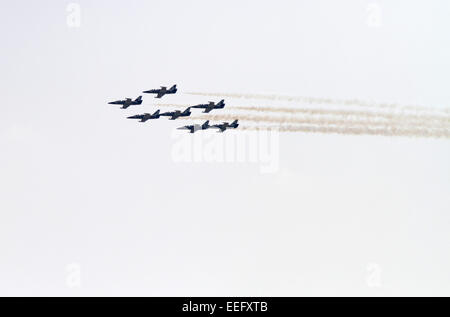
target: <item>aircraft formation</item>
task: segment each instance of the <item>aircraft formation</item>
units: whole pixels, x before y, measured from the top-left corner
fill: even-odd
[[[148,113],[140,114],[127,117],[129,119],[135,119],[140,121],[138,122],[145,122],[154,119],[158,119],[162,116],[168,116],[170,121],[182,117],[189,117],[192,113],[191,108],[200,109],[204,109],[202,113],[207,113],[217,109],[223,109],[226,101],[222,100],[216,103],[211,101],[206,104],[200,104],[191,106],[182,111],[178,110],[161,113],[159,109],[152,114]],[[239,125],[238,120],[234,120],[232,123],[224,122],[217,124],[210,125],[208,120],[202,124],[187,125],[177,128],[181,130],[189,130],[190,133],[194,133],[199,130],[218,129],[218,132],[224,132],[228,129],[236,129]],[[162,86],[158,89],[152,89],[142,92],[149,94],[156,94],[155,98],[161,98],[165,95],[171,94],[175,94],[178,90],[176,85],[169,88]],[[142,104],[142,95],[133,100],[130,98],[109,102],[109,104],[116,105],[122,105],[121,109],[127,109],[128,107]]]

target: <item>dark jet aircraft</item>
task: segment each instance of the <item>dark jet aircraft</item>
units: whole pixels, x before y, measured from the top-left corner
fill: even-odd
[[[190,107],[189,107],[182,112],[179,110],[174,111],[170,112],[161,113],[160,115],[163,116],[167,116],[171,117],[170,120],[174,120],[180,117],[186,117],[191,115]]]
[[[140,119],[140,122],[145,122],[148,120],[152,119],[156,119],[160,118],[160,110],[158,110],[152,114],[146,113],[140,115],[136,115],[128,117],[128,119]]]
[[[140,96],[133,101],[132,99],[128,98],[124,99],[126,100],[121,100],[110,102],[108,103],[111,104],[118,105],[122,105],[121,109],[127,109],[129,106],[134,105],[138,105],[142,104],[142,96]]]
[[[221,129],[217,132],[223,132],[227,129],[230,128],[234,128],[234,129],[238,127],[239,126],[238,121],[239,120],[234,120],[231,124],[227,122],[223,122],[222,124],[213,125],[210,127],[215,128]]]
[[[210,102],[207,104],[202,104],[194,106],[191,107],[194,108],[201,108],[206,109],[202,112],[205,113],[209,113],[211,110],[216,109],[220,109],[224,108],[225,105],[224,100],[222,100],[216,104],[214,102]]]
[[[169,89],[166,88],[168,87],[161,86],[161,88],[159,89],[153,89],[145,91],[142,93],[156,94],[155,98],[160,98],[164,96],[166,94],[174,94],[177,92],[177,88],[176,85],[174,85]]]
[[[190,130],[190,133],[194,133],[199,130],[205,130],[211,127],[209,124],[209,120],[207,120],[201,125],[197,124],[193,125],[188,125],[183,127],[177,128],[181,130],[183,129],[188,130]]]

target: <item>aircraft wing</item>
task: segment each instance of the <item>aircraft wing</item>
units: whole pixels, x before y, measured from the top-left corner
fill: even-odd
[[[165,92],[159,91],[156,97],[154,98],[160,98],[165,95]]]
[[[204,113],[208,113],[214,109],[214,107],[209,107],[209,106],[205,108]]]

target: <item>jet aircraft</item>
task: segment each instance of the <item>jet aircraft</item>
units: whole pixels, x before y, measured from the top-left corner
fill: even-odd
[[[223,122],[222,124],[212,125],[211,128],[217,128],[220,130],[217,132],[223,132],[227,129],[230,128],[234,128],[234,129],[238,127],[239,126],[238,121],[239,120],[234,120],[231,124],[227,122]]]
[[[198,125],[200,124],[189,125],[178,128],[178,129],[183,130],[188,130],[191,132],[189,133],[194,133],[199,130],[205,130],[211,127],[209,124],[209,120],[208,120],[203,123],[204,124]]]
[[[128,119],[140,119],[140,122],[145,122],[148,120],[152,119],[156,119],[160,118],[160,110],[158,110],[152,114],[146,113],[140,115],[136,115],[128,117]]]
[[[130,99],[132,98],[127,98],[124,100],[119,100],[111,102],[109,102],[109,104],[120,105],[122,105],[121,109],[126,109],[130,106],[134,105],[138,105],[142,104],[142,96],[140,96],[134,100]]]
[[[179,110],[174,111],[170,112],[161,113],[160,115],[163,116],[167,116],[171,117],[170,120],[174,120],[180,117],[186,117],[191,115],[190,107],[188,107],[182,112]]]
[[[167,87],[161,86],[161,88],[159,89],[153,89],[145,91],[143,91],[143,93],[156,94],[155,98],[160,98],[167,94],[174,94],[177,92],[177,88],[174,84],[171,88],[167,89]]]
[[[217,103],[217,104],[213,102],[209,102],[208,104],[201,104],[194,106],[191,107],[193,108],[201,108],[206,109],[202,112],[204,113],[208,113],[214,109],[221,109],[225,107],[225,104],[223,98],[221,101]]]

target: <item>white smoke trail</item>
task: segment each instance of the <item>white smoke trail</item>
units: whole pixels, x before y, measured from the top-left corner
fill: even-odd
[[[450,123],[450,116],[424,114],[397,112],[386,112],[353,110],[331,109],[321,109],[299,108],[290,108],[268,107],[242,106],[236,106],[232,109],[262,112],[296,113],[307,115],[333,115],[345,117],[365,117],[372,118],[395,121],[406,121],[404,120],[413,121],[424,121],[433,122]]]
[[[223,93],[215,92],[211,93],[195,92],[187,92],[187,94],[204,96],[223,97],[238,98],[245,99],[268,100],[277,101],[298,102],[310,104],[338,104],[348,106],[357,106],[381,109],[384,108],[410,110],[418,112],[428,112],[450,114],[450,109],[446,108],[441,109],[428,107],[408,105],[401,105],[394,103],[381,103],[371,102],[355,99],[344,99],[322,98],[299,96],[268,95],[260,94],[229,93]]]
[[[206,120],[233,120],[237,119],[245,121],[256,122],[262,122],[284,124],[301,124],[324,125],[364,125],[398,127],[424,127],[433,128],[450,129],[450,123],[446,122],[440,122],[423,120],[419,120],[399,117],[394,120],[379,120],[379,118],[365,117],[348,117],[324,116],[312,116],[308,115],[300,117],[289,117],[267,116],[244,114],[221,114],[217,115],[204,115],[191,117],[191,119]]]
[[[412,124],[419,124],[422,122],[427,125],[436,124],[450,124],[450,117],[443,114],[426,114],[385,111],[349,110],[337,109],[315,108],[314,109],[302,107],[303,108],[269,107],[243,106],[233,106],[226,109],[231,109],[249,111],[260,112],[283,113],[310,115],[338,116],[347,118],[364,117],[371,118],[374,120],[381,120],[401,122],[409,121]],[[164,106],[173,107],[186,108],[190,105],[176,104],[159,104],[156,106]]]
[[[441,138],[450,139],[450,131],[446,129],[432,129],[410,128],[382,127],[358,126],[260,126],[262,127],[254,126],[240,126],[239,128],[243,130],[253,130],[251,131],[265,130],[285,132],[294,132],[313,133],[332,134],[355,135],[367,135],[390,136],[418,137],[419,138]]]
[[[431,114],[407,113],[392,111],[377,111],[333,109],[291,108],[237,106],[229,108],[233,109],[260,112],[275,112],[299,114],[299,116],[282,117],[273,115],[235,114],[206,114],[189,117],[183,117],[179,119],[210,120],[239,120],[259,123],[264,122],[277,124],[276,129],[282,132],[295,132],[314,133],[364,135],[398,136],[419,137],[450,138],[450,117],[443,114]],[[254,126],[240,126],[242,130],[265,130],[275,128],[268,126],[262,127]],[[159,104],[163,106],[186,107],[189,105],[171,104]]]

